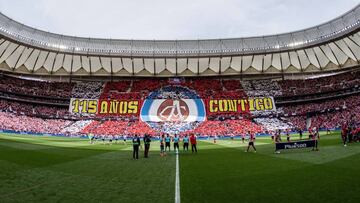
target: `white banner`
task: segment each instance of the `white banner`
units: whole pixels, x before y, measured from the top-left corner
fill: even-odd
[[[96,99],[87,99],[75,98],[71,98],[69,108],[69,112],[73,114],[89,115],[93,115],[97,114],[98,108],[97,109],[98,104],[98,100]]]

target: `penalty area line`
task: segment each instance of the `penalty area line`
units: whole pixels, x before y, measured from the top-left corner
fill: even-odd
[[[175,186],[175,203],[180,203],[180,187],[179,170],[179,153],[177,149],[176,154],[176,169]]]

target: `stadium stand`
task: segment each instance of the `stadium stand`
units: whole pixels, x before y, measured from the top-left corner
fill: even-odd
[[[263,130],[262,126],[258,125],[250,120],[245,119],[239,120],[235,120],[227,119],[229,120],[219,121],[207,121],[203,122],[196,128],[192,131],[186,131],[181,134],[191,133],[195,133],[199,135],[206,136],[224,136],[235,135],[233,136],[245,134],[249,131],[258,133],[263,132]]]
[[[106,122],[93,121],[93,122],[86,126],[81,132],[86,134],[91,133],[99,135],[129,135],[129,136],[137,134],[143,136],[146,132],[146,134],[155,135],[155,133],[146,123],[138,121],[134,121],[130,122],[126,121],[104,121]]]
[[[281,110],[286,114],[305,115],[309,113],[329,111],[342,109],[347,108],[352,108],[358,106],[360,103],[360,95],[353,95],[355,96],[351,96],[344,98],[337,99],[311,103],[293,105],[289,106],[285,106],[278,109]]]
[[[230,91],[239,90],[243,90],[243,88],[240,82],[240,80],[222,80],[222,84],[224,89]]]
[[[321,78],[301,80],[272,80],[268,79],[256,80],[220,79],[182,79],[176,80],[158,79],[147,79],[127,80],[112,82],[79,82],[73,83],[36,81],[2,75],[0,82],[0,102],[2,125],[0,126],[1,130],[25,131],[36,133],[48,133],[70,135],[80,135],[90,133],[105,135],[118,135],[125,134],[130,136],[136,134],[143,135],[147,133],[155,136],[162,132],[182,134],[191,132],[209,136],[238,135],[252,131],[260,133],[277,129],[285,129],[296,128],[307,129],[307,127],[336,128],[343,122],[352,119],[359,120],[360,111],[359,78],[359,70],[351,72],[328,76]],[[215,113],[204,122],[180,123],[161,122],[153,123],[145,123],[136,116],[119,116],[107,120],[111,117],[93,117],[72,115],[68,112],[69,98],[116,99],[186,99],[241,98],[247,96],[274,96],[277,103],[277,111],[262,113],[254,112],[250,115],[240,115],[236,113]],[[33,123],[45,126],[43,127],[33,126]]]
[[[4,112],[0,112],[0,129],[5,130],[9,130],[17,132],[45,133],[58,134],[64,129],[64,128],[72,123],[72,121],[60,119],[43,119],[41,118],[31,117],[24,115],[17,115],[12,113]]]
[[[133,81],[133,86],[132,84],[131,92],[137,92],[148,91],[146,92],[152,91],[159,88],[163,86],[163,82],[164,83],[167,81],[165,80],[154,80],[146,79],[144,80],[137,80]]]
[[[100,94],[101,95],[105,84],[102,82],[80,82],[75,85],[71,92],[71,97],[74,98],[86,98],[90,99],[99,98]]]
[[[284,130],[287,129],[291,129],[295,127],[290,123],[290,125],[287,121],[283,121],[285,120],[285,118],[279,119],[281,118],[255,118],[254,121],[258,124],[262,126],[263,126],[263,128],[269,131],[274,131],[278,129]]]
[[[17,102],[5,100],[0,100],[0,105],[1,111],[11,112],[15,114],[27,115],[31,116],[48,117],[48,118],[57,117],[62,118],[70,115],[67,108],[61,108],[52,106],[37,104],[39,105],[30,104],[21,102]]]
[[[121,82],[108,82],[106,83],[101,95],[100,98],[107,99],[131,99],[129,98],[135,99],[139,99],[141,98],[140,94],[135,92],[133,93],[129,93],[130,89],[130,86],[131,82],[129,81],[123,81]]]
[[[64,82],[55,82],[41,81],[25,79],[18,78],[9,76],[1,75],[0,78],[0,91],[10,93],[19,93],[24,95],[33,96],[41,96],[61,98],[70,98],[71,93],[72,88],[73,90],[74,83]]]
[[[355,86],[359,86],[360,82],[360,71],[353,72],[348,72],[340,74],[323,77],[319,77],[310,79],[300,80],[289,80],[277,81],[281,87],[284,96],[291,96],[315,94],[333,92],[337,92],[341,90],[345,90],[351,88]]]
[[[75,135],[81,132],[81,130],[92,122],[92,120],[81,120],[74,122],[70,125],[67,126],[61,130],[61,132],[62,134]]]
[[[242,87],[243,87],[245,91],[247,96],[280,96],[282,95],[282,91],[280,87],[277,83],[278,82],[267,79],[263,79],[265,80],[251,80],[241,81]]]

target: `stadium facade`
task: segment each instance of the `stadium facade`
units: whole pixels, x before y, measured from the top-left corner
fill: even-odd
[[[275,35],[242,38],[222,39],[192,40],[129,40],[85,38],[60,35],[39,30],[17,22],[0,13],[0,70],[6,73],[23,74],[35,76],[68,77],[95,77],[99,76],[132,77],[214,76],[228,76],[233,75],[248,76],[252,75],[265,76],[277,74],[281,75],[294,74],[319,73],[348,70],[358,66],[360,59],[360,4],[356,7],[342,15],[328,22],[307,29]]]
[[[354,9],[327,23],[297,32],[261,37],[213,40],[165,41],[114,40],[71,37],[40,31],[14,21],[0,13],[0,202],[172,202],[275,202],[355,202],[359,197],[359,168],[360,140],[360,3]],[[159,156],[159,143],[155,140],[166,134],[179,138],[183,145],[185,136],[195,134],[206,141],[199,141],[199,154],[194,156],[183,148],[180,153],[168,152],[167,158]],[[142,137],[152,136],[150,159],[135,161],[131,158],[132,140],[135,135]],[[252,154],[246,146],[256,139],[257,153]],[[314,152],[299,148],[313,147]],[[323,132],[319,141],[318,130]],[[295,150],[288,154],[285,150]]]
[[[135,135],[146,135],[157,136],[161,133],[179,134],[181,136],[192,133],[204,136],[237,136],[252,132],[268,135],[279,129],[289,131],[316,129],[337,129],[345,122],[355,126],[360,126],[360,76],[360,4],[353,9],[333,20],[318,26],[295,32],[270,36],[232,39],[173,41],[120,40],[82,38],[65,36],[45,32],[23,25],[0,14],[0,131],[15,133],[35,133],[71,136],[84,136],[90,134],[102,136]]]

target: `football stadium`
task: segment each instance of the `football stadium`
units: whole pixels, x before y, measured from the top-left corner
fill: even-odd
[[[136,40],[74,37],[45,31],[29,26],[0,12],[0,202],[248,202],[360,202],[360,5],[327,22],[300,30],[272,35],[236,38],[183,40]]]

